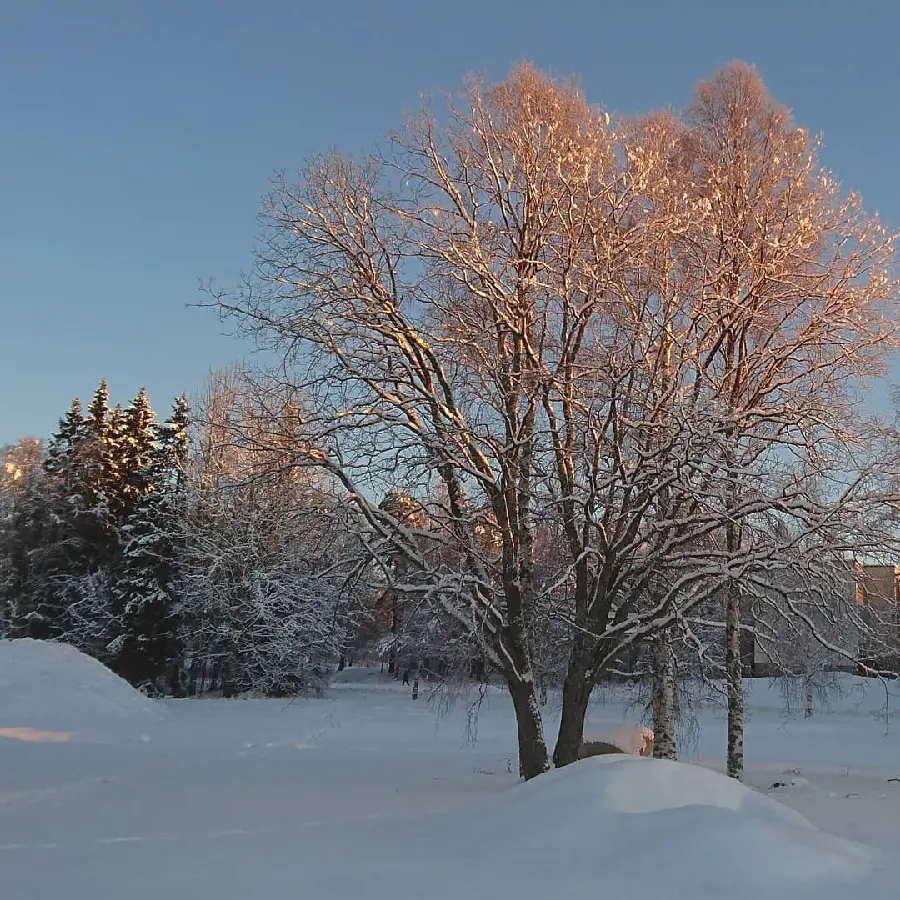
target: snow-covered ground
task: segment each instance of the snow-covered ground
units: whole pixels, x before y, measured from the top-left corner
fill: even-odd
[[[476,743],[468,743],[465,703],[438,717],[434,705],[372,671],[350,670],[325,700],[150,702],[75,651],[27,642],[0,643],[0,776],[0,895],[6,900],[110,900],[114,898],[345,898],[491,898],[608,897],[728,898],[886,900],[897,896],[896,849],[900,836],[900,774],[900,720],[888,729],[876,685],[861,696],[857,680],[847,678],[845,695],[809,720],[784,718],[778,693],[764,682],[754,685],[746,738],[747,782],[757,793],[708,771],[721,760],[725,737],[720,713],[704,709],[690,766],[627,758],[590,759],[522,786],[515,775],[514,722],[503,694],[489,692],[479,715]],[[592,707],[587,728],[597,736],[637,720],[611,692]],[[546,710],[551,735],[555,712]]]

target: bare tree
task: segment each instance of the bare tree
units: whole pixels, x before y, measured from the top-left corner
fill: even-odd
[[[667,116],[649,118],[626,136],[630,178],[640,185],[642,249],[616,290],[634,319],[627,346],[640,350],[639,385],[644,404],[615,402],[614,446],[629,459],[628,477],[609,478],[604,513],[635,525],[622,545],[600,542],[605,598],[598,594],[577,622],[601,640],[573,678],[572,703],[564,706],[557,762],[568,759],[591,678],[605,667],[626,633],[631,640],[695,614],[709,598],[722,597],[729,706],[729,773],[742,775],[741,607],[793,571],[832,565],[835,553],[872,540],[858,525],[863,510],[885,502],[878,484],[877,428],[853,407],[854,392],[866,379],[882,370],[886,353],[896,344],[893,238],[816,164],[816,146],[769,97],[753,69],[735,63],[701,86],[683,122]],[[647,511],[623,502],[625,484],[645,489]],[[764,520],[775,513],[793,525],[779,537],[765,528]],[[665,591],[640,598],[662,571]],[[660,441],[659,423],[664,423],[669,442]],[[564,735],[570,705],[572,726]]]
[[[42,446],[39,439],[30,437],[22,437],[14,444],[0,449],[0,490],[4,493],[14,493],[18,486],[22,484],[30,472],[42,462]]]
[[[874,218],[865,215],[857,195],[842,196],[838,184],[817,163],[817,144],[793,124],[788,111],[773,102],[753,68],[735,63],[698,88],[689,111],[692,185],[704,216],[694,223],[687,260],[699,309],[691,317],[698,389],[719,400],[723,430],[722,463],[726,474],[724,547],[728,555],[742,554],[742,523],[732,513],[746,487],[748,468],[764,459],[770,472],[784,472],[785,460],[794,469],[793,489],[809,495],[802,479],[835,477],[834,457],[858,454],[866,425],[853,410],[854,391],[862,380],[882,371],[886,352],[897,343],[893,310],[897,295],[893,264],[893,239]],[[739,778],[742,772],[741,720],[740,581],[732,579],[726,595],[726,667],[729,685],[729,773]],[[837,491],[827,503],[848,499],[846,491]]]
[[[521,773],[530,778],[549,766],[537,691],[535,624],[548,614],[563,630],[567,647],[561,724],[553,757],[558,766],[577,760],[590,691],[626,650],[662,631],[689,633],[691,614],[726,595],[731,681],[738,685],[738,597],[761,591],[797,548],[819,548],[836,505],[863,496],[864,476],[817,504],[810,502],[809,479],[833,476],[860,447],[849,394],[861,378],[874,373],[893,339],[892,239],[820,170],[813,145],[771,101],[753,71],[736,64],[702,87],[684,120],[668,115],[613,126],[571,84],[549,81],[525,65],[491,88],[475,82],[439,116],[424,112],[393,138],[389,150],[358,163],[335,154],[314,159],[293,179],[280,177],[263,209],[264,236],[254,276],[235,294],[216,294],[213,301],[282,358],[283,381],[302,398],[302,439],[285,446],[286,466],[315,468],[339,486],[360,520],[359,534],[375,560],[406,559],[407,580],[392,589],[438,606],[468,632],[505,679],[517,713]],[[397,486],[428,510],[427,524],[411,525],[375,500]],[[539,567],[534,543],[542,529],[561,534],[562,553]],[[759,522],[774,511],[796,523],[784,542],[765,537]],[[739,746],[733,742],[731,774],[740,775]]]
[[[228,693],[250,690],[270,695],[283,695],[321,688],[352,624],[349,612],[353,572],[343,566],[347,531],[340,525],[341,513],[327,487],[314,471],[301,471],[288,465],[285,452],[303,441],[295,393],[269,378],[253,378],[249,373],[234,369],[213,373],[198,404],[198,426],[194,439],[196,449],[188,469],[188,499],[180,562],[189,686],[193,692],[218,688]]]
[[[607,215],[615,221],[616,160],[599,113],[589,108],[573,86],[552,84],[524,66],[503,83],[487,90],[475,83],[441,123],[427,113],[410,123],[394,142],[390,158],[372,158],[359,165],[334,155],[312,162],[295,183],[281,180],[263,213],[269,236],[258,257],[258,280],[240,297],[219,300],[284,352],[287,363],[302,359],[300,383],[317,413],[305,422],[320,438],[298,463],[318,464],[340,482],[379,541],[409,558],[412,570],[429,573],[427,592],[481,640],[485,653],[505,677],[517,712],[521,772],[528,778],[547,769],[548,759],[537,698],[530,633],[539,585],[535,584],[533,543],[537,490],[558,475],[540,469],[537,456],[547,438],[547,374],[571,364],[571,347],[602,297],[595,269],[608,270]],[[441,500],[426,536],[437,548],[423,555],[413,532],[370,500],[373,487],[390,484],[400,470],[405,483],[426,493],[439,483]]]

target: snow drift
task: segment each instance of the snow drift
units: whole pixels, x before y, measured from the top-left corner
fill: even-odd
[[[163,708],[136,690],[97,661],[68,645],[27,639],[0,640],[0,737],[31,741],[55,741],[89,739],[137,738],[163,718]]]
[[[403,857],[420,861],[430,883],[421,885],[421,894],[435,900],[463,896],[493,897],[514,896],[519,900],[544,900],[551,896],[582,898],[603,896],[626,900],[658,896],[696,900],[756,900],[760,897],[828,900],[853,896],[873,871],[874,851],[818,831],[800,814],[719,774],[695,766],[656,760],[609,756],[587,760],[550,773],[509,791],[473,815],[434,820],[420,830],[415,847],[407,847]]]

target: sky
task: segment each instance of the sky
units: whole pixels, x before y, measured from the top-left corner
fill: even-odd
[[[736,57],[756,64],[776,99],[792,108],[799,124],[825,135],[824,163],[892,226],[900,227],[900,114],[899,4],[894,0],[634,0],[614,3],[603,0],[460,0],[448,4],[421,0],[83,0],[0,0],[0,445],[26,434],[47,437],[75,395],[87,401],[101,378],[109,379],[113,402],[125,403],[144,385],[160,413],[177,393],[198,391],[208,371],[237,360],[253,348],[226,334],[213,312],[190,306],[200,301],[199,285],[211,279],[225,288],[251,267],[258,207],[275,170],[290,169],[313,151],[365,152],[418,105],[422,91],[456,90],[470,71],[498,80],[523,59],[557,76],[577,75],[589,100],[624,115],[686,104],[694,85]]]

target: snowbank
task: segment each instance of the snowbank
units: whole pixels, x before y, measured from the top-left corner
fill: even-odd
[[[68,645],[25,639],[0,641],[0,738],[43,742],[85,739],[139,738],[146,730],[163,719],[163,708],[136,690],[97,661]]]
[[[587,760],[510,790],[473,816],[434,821],[421,830],[417,848],[408,848],[408,858],[424,862],[432,887],[420,891],[434,900],[463,896],[514,896],[519,900],[544,900],[552,895],[573,898],[607,896],[624,900],[658,896],[696,900],[756,900],[760,897],[827,900],[850,897],[873,871],[874,851],[820,832],[798,813],[723,776],[695,766],[629,757],[603,757]]]

